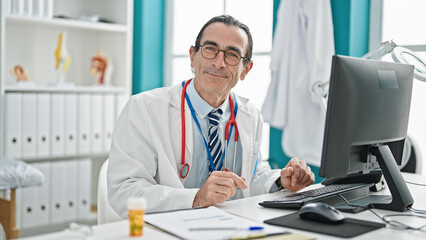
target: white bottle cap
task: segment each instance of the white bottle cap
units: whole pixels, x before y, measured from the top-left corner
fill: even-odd
[[[127,207],[128,209],[137,210],[145,210],[147,204],[145,198],[141,197],[129,197],[127,201]]]

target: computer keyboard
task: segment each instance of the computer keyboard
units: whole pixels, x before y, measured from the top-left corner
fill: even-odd
[[[353,184],[338,184],[330,185],[319,188],[301,192],[296,193],[286,196],[280,197],[274,200],[264,201],[258,204],[265,207],[278,208],[298,208],[305,204],[305,203],[319,201],[333,196],[337,196],[337,194],[341,194],[353,191],[360,189],[365,189],[367,194],[368,189],[371,184],[359,183]]]

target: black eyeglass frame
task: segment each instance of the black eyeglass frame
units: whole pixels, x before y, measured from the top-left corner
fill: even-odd
[[[241,60],[242,59],[248,62],[249,61],[250,61],[247,57],[243,57],[241,56],[236,64],[231,64],[226,61],[226,52],[229,51],[234,51],[234,52],[236,51],[232,49],[228,49],[226,50],[220,49],[216,46],[212,44],[208,43],[204,44],[199,44],[194,47],[199,48],[200,48],[201,54],[204,58],[209,59],[215,59],[221,50],[224,54],[224,59],[225,63],[231,66],[235,66],[239,64]],[[218,50],[214,56],[215,57],[209,58],[203,55],[203,47],[207,45],[209,45],[214,47]],[[239,56],[239,53],[238,54]]]

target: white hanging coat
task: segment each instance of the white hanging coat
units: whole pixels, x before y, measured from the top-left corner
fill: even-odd
[[[162,211],[178,209],[191,208],[198,189],[185,189],[183,184],[186,179],[181,179],[179,175],[181,159],[181,100],[182,86],[179,84],[171,87],[161,88],[132,96],[117,120],[113,135],[107,176],[108,186],[108,196],[110,204],[121,217],[127,218],[126,203],[128,198],[132,196],[144,196],[147,200],[147,212]],[[260,147],[262,136],[262,128],[263,120],[258,110],[245,99],[237,97],[239,106],[236,120],[239,130],[243,161],[241,175],[247,179],[248,188],[237,192],[237,198],[260,194],[267,193],[280,174],[280,170],[270,170],[269,165],[261,166]],[[186,162],[191,166],[193,161],[209,161],[206,159],[192,159],[193,151],[193,133],[191,112],[185,102],[186,134]],[[253,173],[258,157],[259,162],[255,175]]]
[[[315,95],[312,90],[313,83],[318,81],[324,82],[329,80],[331,67],[331,62],[334,51],[334,44],[331,9],[329,0],[282,0],[278,12],[278,19],[275,32],[271,63],[272,79],[262,110],[263,117],[272,127],[283,129],[282,146],[285,153],[291,157],[298,157],[308,163],[319,166],[322,149],[326,110],[322,100]]]

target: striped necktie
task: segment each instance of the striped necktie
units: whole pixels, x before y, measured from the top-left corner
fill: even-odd
[[[208,144],[210,152],[212,156],[213,161],[216,170],[220,171],[222,169],[219,169],[220,162],[222,155],[222,147],[218,132],[218,128],[220,117],[222,113],[222,110],[218,109],[213,111],[208,114],[209,120],[210,125],[208,133],[209,140],[209,144]],[[210,173],[212,169],[212,167],[211,166],[210,169]]]

